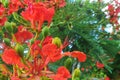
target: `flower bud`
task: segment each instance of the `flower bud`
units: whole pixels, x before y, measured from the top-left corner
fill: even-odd
[[[10,46],[10,39],[6,38],[3,39],[5,44],[8,46]]]
[[[1,0],[2,4],[6,7],[8,7],[9,1],[7,0]]]
[[[73,72],[72,76],[72,80],[76,80],[76,78],[80,78],[80,69],[76,68]]]
[[[47,77],[43,76],[39,78],[41,79],[39,80],[51,80]]]
[[[16,23],[12,22],[11,21],[11,26],[15,27],[16,25]]]
[[[24,47],[22,45],[18,44],[15,46],[15,49],[19,55],[19,56],[23,57],[24,51]]]
[[[53,37],[52,43],[56,45],[58,46],[56,47],[60,47],[62,44],[61,39],[59,37],[55,37],[54,39]]]
[[[18,26],[17,28],[16,23],[12,22],[11,21],[11,25],[13,29],[13,33],[16,33],[18,30]]]
[[[6,21],[5,26],[6,30],[10,33],[14,32],[13,31],[13,28],[11,23],[7,22]]]
[[[81,80],[79,79],[81,78],[77,77],[73,80]]]
[[[1,29],[0,34],[0,40],[3,39],[4,35],[3,31]]]
[[[71,70],[72,68],[72,59],[71,58],[67,58],[65,62],[64,61],[64,65],[67,69]]]
[[[30,41],[31,46],[34,42],[34,38],[33,37]]]
[[[42,30],[42,34],[44,38],[48,35],[49,35],[49,29],[46,25]]]

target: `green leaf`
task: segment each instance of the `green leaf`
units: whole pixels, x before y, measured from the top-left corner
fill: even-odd
[[[21,24],[23,24],[25,26],[30,26],[30,23],[22,18],[23,17],[18,14],[14,12],[13,15],[14,19]]]

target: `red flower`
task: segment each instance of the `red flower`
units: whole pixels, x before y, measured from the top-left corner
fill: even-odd
[[[2,16],[4,14],[5,10],[4,6],[1,4],[0,5],[0,16]]]
[[[11,79],[12,80],[19,80],[21,79],[16,76],[12,76]]]
[[[83,62],[87,61],[86,60],[86,54],[82,52],[78,51],[73,51],[72,53],[71,51],[71,56],[78,59],[78,61]]]
[[[17,4],[19,6],[23,5],[22,4],[20,0],[11,0],[9,1],[13,4]]]
[[[71,52],[65,52],[64,51],[63,56],[71,56]]]
[[[37,40],[32,44],[31,49],[31,54],[34,55],[38,55],[40,53],[41,56],[43,56],[43,54],[41,52],[42,47],[48,44],[51,44],[52,42],[52,36],[47,36],[41,44],[41,41],[39,40]],[[40,47],[40,45],[41,45],[41,46]]]
[[[54,62],[60,59],[61,59],[62,55],[61,57],[61,52],[62,52],[60,48],[59,48],[54,44],[50,43],[52,44],[47,44],[42,47],[42,50],[43,58],[47,58],[48,59],[49,57],[50,62]]]
[[[66,4],[65,0],[48,0],[45,2],[49,2],[50,7],[51,5],[59,8],[64,7]]]
[[[35,2],[35,0],[24,0],[23,3],[28,5],[29,4]]]
[[[96,64],[97,68],[99,68],[99,69],[104,67],[104,64],[101,63],[97,61]]]
[[[12,65],[16,64],[19,65],[21,58],[20,57],[14,49],[7,49],[7,51],[6,49],[2,55],[2,60],[7,64],[11,64]]]
[[[109,80],[111,79],[107,76],[106,75],[105,80]]]
[[[21,24],[18,28],[18,32],[25,30],[24,29],[24,28]]]
[[[21,8],[22,4],[21,4],[20,0],[10,0],[9,4],[8,8],[9,7],[8,15],[9,15],[18,10],[20,6]]]
[[[113,5],[109,4],[108,7],[109,15],[112,16],[114,15],[114,9]]]
[[[120,7],[118,7],[115,12],[116,12],[116,14],[117,16],[119,12],[120,14]]]
[[[49,26],[52,20],[52,16],[53,17],[55,12],[54,8],[48,8],[45,15],[45,21],[49,22],[48,23]]]
[[[69,80],[67,79],[71,77],[71,76],[69,71],[63,66],[62,66],[58,68],[57,73],[56,75],[50,77],[54,80]]]
[[[23,18],[30,21],[32,26],[30,26],[34,29],[38,29],[40,31],[41,28],[44,21],[44,18],[46,10],[47,10],[44,4],[42,3],[35,3],[33,4],[29,4],[27,9],[26,10],[22,12],[22,16],[25,17]],[[35,25],[37,22],[38,26]]]
[[[3,26],[5,22],[7,19],[4,14],[5,10],[4,6],[1,4],[0,5],[0,26]]]
[[[63,66],[62,66],[58,68],[57,73],[57,74],[61,74],[62,76],[62,77],[66,78],[70,78],[71,76],[69,71]]]
[[[82,71],[84,71],[86,69],[82,67],[81,70]]]
[[[42,46],[46,45],[47,44],[52,43],[52,38],[53,40],[52,36],[47,36],[44,40],[42,44]]]
[[[41,53],[41,49],[39,45],[40,44],[40,40],[37,40],[32,44],[31,49],[31,54],[34,56],[39,55],[37,54]]]
[[[2,17],[4,18],[0,19],[0,26],[3,26],[7,20],[7,18],[6,17]]]
[[[110,18],[110,22],[113,23],[118,24],[118,17],[116,16],[114,16]]]
[[[108,7],[108,9],[110,17],[110,22],[114,24],[118,24],[116,25],[120,24],[118,22],[118,14],[120,11],[120,7],[118,7],[115,9],[113,5],[109,4]]]
[[[44,22],[44,21],[48,21],[48,23],[49,25],[51,21],[54,14],[54,8],[46,8],[46,6],[41,2],[37,3],[29,4],[27,9],[26,10],[21,13],[23,14],[21,14],[24,18],[25,19],[30,21],[32,26],[31,27],[31,28],[36,29],[39,31],[40,31],[42,26]],[[39,25],[36,25],[37,24]]]
[[[25,31],[17,31],[19,32],[15,33],[15,37],[17,41],[21,43],[26,41],[32,38],[33,36],[33,34],[31,32],[27,31],[23,30]]]
[[[66,4],[65,0],[59,0],[59,8],[64,7]]]

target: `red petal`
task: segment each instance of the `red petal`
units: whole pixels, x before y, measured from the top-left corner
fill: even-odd
[[[82,52],[78,51],[73,51],[71,55],[73,57],[78,59],[78,61],[83,62],[87,61],[86,60],[86,54]]]
[[[21,43],[26,41],[27,40],[31,39],[33,36],[33,34],[31,32],[27,31],[22,31],[15,33],[15,37],[17,41]]]
[[[105,65],[97,61],[96,64],[97,68],[103,68],[104,66]]]
[[[64,78],[70,78],[71,77],[70,73],[67,69],[66,67],[62,66],[58,68],[57,73],[57,74],[61,74]]]
[[[7,20],[6,16],[5,18],[4,16],[1,20],[0,18],[0,26],[3,26],[4,24]]]
[[[109,80],[111,79],[107,76],[106,78],[105,76],[105,80]]]
[[[42,49],[42,53],[44,58],[49,57],[51,62],[54,62],[60,59],[61,59],[62,55],[61,57],[61,49],[57,48],[57,46],[53,44],[48,44],[44,45]]]
[[[2,59],[5,63],[10,64],[19,64],[20,62],[20,57],[16,52],[14,49],[8,49],[7,51],[6,49],[2,55]]]

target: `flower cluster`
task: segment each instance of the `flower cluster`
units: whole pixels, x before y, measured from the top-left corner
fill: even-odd
[[[47,8],[45,4],[41,2],[37,3],[29,4],[25,11],[24,10],[21,14],[24,18],[25,19],[30,21],[31,23],[31,28],[34,29],[38,29],[36,30],[40,31],[44,21],[47,21],[49,26],[49,23],[50,25],[53,16],[55,12],[54,9],[54,7],[48,8]]]
[[[5,16],[5,9],[3,5],[1,3],[0,6],[0,26],[3,26],[5,22],[7,19]]]
[[[118,21],[118,16],[120,15],[118,15],[120,12],[120,3],[116,0],[114,0],[115,4],[116,5],[112,4],[109,4],[108,7],[108,12],[110,16],[110,22],[117,25],[119,24]]]
[[[54,80],[66,80],[69,78],[71,78],[71,74],[67,68],[68,67],[63,66],[59,67],[58,68],[56,73],[51,71],[50,72],[49,66],[48,68],[49,63],[53,63],[58,61],[64,57],[76,58],[79,62],[85,62],[87,57],[85,53],[83,52],[77,51],[67,52],[63,52],[63,50],[68,44],[66,39],[62,45],[62,42],[60,38],[58,37],[52,37],[49,32],[50,25],[52,21],[53,17],[55,13],[56,8],[60,8],[65,6],[65,1],[63,0],[47,0],[43,1],[33,0],[10,0],[6,6],[1,3],[0,6],[0,24],[1,28],[0,29],[3,29],[4,26],[6,30],[4,33],[6,35],[3,35],[4,39],[3,41],[5,46],[4,49],[4,50],[1,56],[2,60],[7,64],[5,65],[10,65],[13,67],[13,71],[7,71],[7,72],[3,70],[3,72],[6,72],[10,79],[13,80],[49,80],[47,79]],[[7,21],[7,17],[11,16],[13,14],[14,16],[14,13],[18,14],[20,18],[21,18],[25,21],[28,22],[29,26],[23,25],[24,24],[19,24]],[[47,25],[45,24],[47,21]]]

